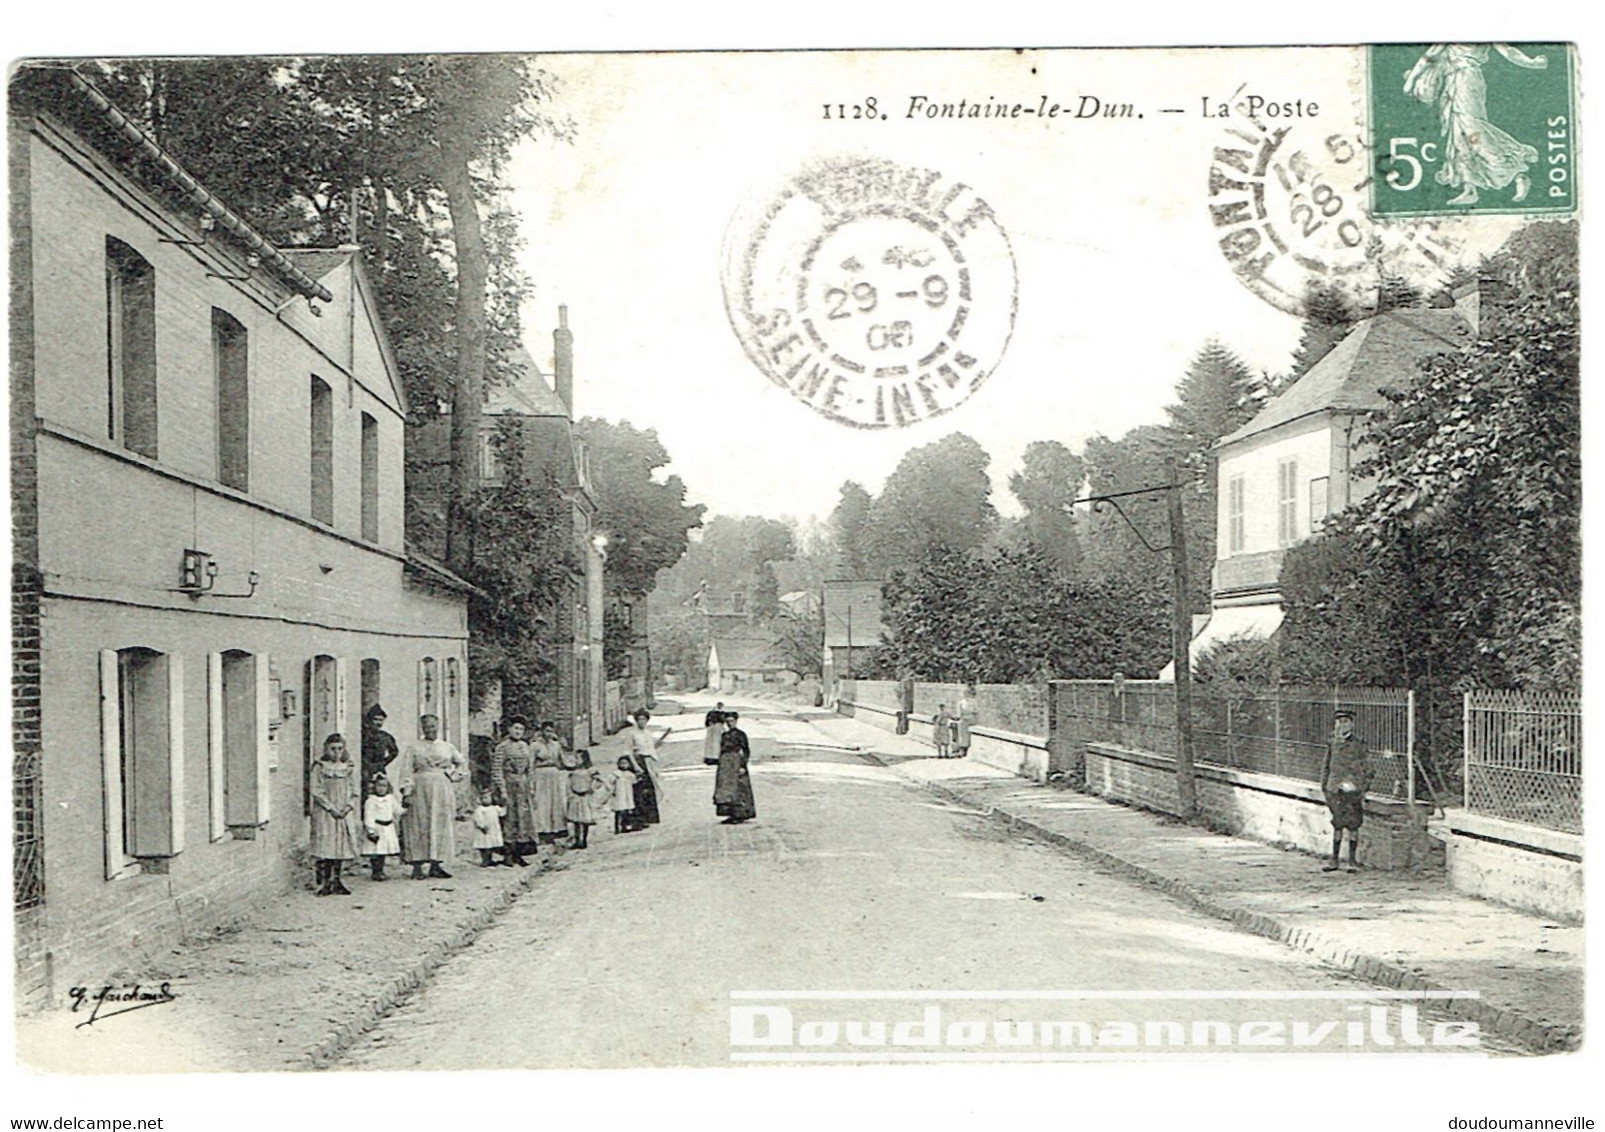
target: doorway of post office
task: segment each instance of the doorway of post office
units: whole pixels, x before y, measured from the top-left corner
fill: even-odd
[[[325,742],[329,735],[339,733],[346,739],[348,749],[355,750],[354,737],[348,734],[346,715],[346,676],[344,659],[319,654],[307,662],[305,672],[305,726],[304,731],[306,746],[303,773],[303,802],[305,814],[311,814],[311,771],[313,763],[321,757]]]

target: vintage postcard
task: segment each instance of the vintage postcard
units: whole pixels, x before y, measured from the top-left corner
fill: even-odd
[[[1574,44],[1529,41],[1263,47],[34,58],[8,77],[15,1010],[20,1071],[61,1097],[106,1074],[705,1068],[723,1079],[875,1066],[910,1074],[1022,1063],[1069,1081],[1140,1064],[1411,1077],[1433,1121],[1489,1117],[1429,1083],[1477,1064],[1575,1063],[1584,1042],[1579,324],[1580,63]],[[1582,1120],[1533,1092],[1502,1117]]]

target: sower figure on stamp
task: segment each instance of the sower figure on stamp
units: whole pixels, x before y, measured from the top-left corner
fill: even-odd
[[[1325,799],[1332,816],[1333,832],[1331,861],[1322,871],[1335,873],[1340,867],[1340,847],[1346,831],[1348,838],[1348,872],[1358,872],[1357,851],[1358,834],[1363,820],[1364,797],[1371,780],[1366,744],[1354,734],[1354,718],[1351,712],[1340,710],[1335,714],[1333,733],[1323,764],[1321,783]]]

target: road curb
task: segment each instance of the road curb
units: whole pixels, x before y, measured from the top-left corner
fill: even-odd
[[[330,1029],[324,1037],[304,1051],[290,1069],[323,1070],[350,1049],[353,1044],[427,983],[435,971],[470,944],[534,885],[537,878],[551,869],[551,858],[544,858],[522,871],[517,881],[501,891],[490,904],[460,924],[446,940],[432,944],[421,960],[395,976],[352,1017]]]
[[[1115,873],[1160,890],[1197,909],[1251,933],[1318,956],[1322,961],[1390,989],[1454,993],[1461,988],[1449,987],[1387,959],[1354,950],[1320,931],[1294,926],[1278,917],[1225,902],[1176,877],[1168,876],[1083,840],[1051,829],[1017,813],[938,782],[925,781],[898,774],[905,781],[919,786],[948,801],[985,810],[988,816],[1014,829],[1024,830],[1086,858]],[[1579,1028],[1535,1020],[1512,1008],[1498,1006],[1478,998],[1447,998],[1434,1003],[1450,1013],[1536,1052],[1562,1052],[1580,1049],[1582,1038]]]

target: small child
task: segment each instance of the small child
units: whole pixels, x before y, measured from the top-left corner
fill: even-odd
[[[626,815],[635,808],[634,788],[637,777],[633,770],[633,765],[628,755],[619,758],[611,787],[611,806],[613,813],[615,835],[625,832]]]
[[[500,819],[506,814],[506,807],[495,804],[491,791],[487,788],[480,790],[478,795],[479,803],[472,813],[471,820],[475,830],[471,845],[480,852],[480,867],[490,867],[499,863],[511,866],[512,862],[509,858],[497,863],[493,856],[493,850],[501,849],[504,844]]]
[[[399,797],[394,794],[388,778],[380,773],[371,782],[371,792],[364,805],[363,818],[367,843],[364,850],[369,860],[372,880],[385,881],[384,865],[387,856],[400,854],[397,826],[403,810]]]
[[[565,809],[565,815],[573,831],[570,847],[577,849],[588,848],[588,833],[597,818],[597,792],[604,786],[600,774],[593,768],[589,752],[580,751],[568,760],[572,765],[569,771],[569,792]]]

